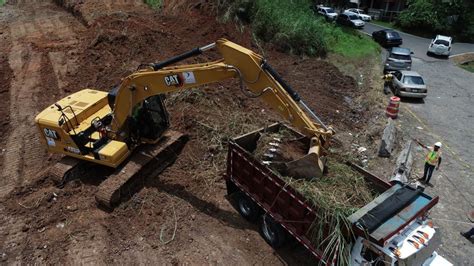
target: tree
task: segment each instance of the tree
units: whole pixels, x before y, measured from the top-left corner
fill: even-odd
[[[408,0],[408,8],[401,12],[398,19],[401,26],[406,29],[416,29],[430,32],[431,33],[440,33],[450,35],[455,35],[459,37],[463,40],[474,41],[474,2],[471,0]]]

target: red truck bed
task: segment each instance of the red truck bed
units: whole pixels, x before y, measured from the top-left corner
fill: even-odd
[[[312,206],[301,194],[291,187],[287,185],[285,181],[275,174],[267,167],[253,157],[252,152],[254,151],[261,132],[278,132],[281,126],[287,127],[281,124],[274,124],[269,127],[240,136],[231,140],[229,144],[227,172],[225,176],[228,191],[228,195],[236,192],[243,193],[247,196],[261,208],[262,212],[270,216],[319,260],[324,260],[322,251],[317,249],[310,241],[308,235],[310,227],[317,215],[317,206]],[[391,184],[371,174],[364,174],[366,181],[371,184],[374,189],[382,194],[390,188]],[[298,132],[291,130],[300,136]]]

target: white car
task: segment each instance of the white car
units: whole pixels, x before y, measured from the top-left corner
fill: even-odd
[[[452,45],[452,38],[447,36],[439,35],[437,35],[431,42],[428,48],[428,54],[434,54],[442,56],[449,56],[450,54],[451,49]]]
[[[330,21],[334,21],[337,18],[338,14],[332,8],[328,7],[321,6],[317,8],[317,12],[322,15],[328,20]]]
[[[371,16],[366,14],[364,14],[363,10],[354,8],[350,8],[352,9],[348,9],[344,12],[351,12],[357,14],[361,20],[366,21],[371,21]]]
[[[351,27],[359,29],[361,29],[365,26],[365,22],[361,20],[357,14],[350,12],[343,12],[345,13],[339,15],[336,20],[336,23],[342,25]]]

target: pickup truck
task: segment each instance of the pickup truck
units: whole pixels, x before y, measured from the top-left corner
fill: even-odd
[[[447,260],[437,254],[436,250],[440,243],[441,236],[428,216],[428,211],[437,204],[439,198],[429,196],[419,189],[408,186],[397,184],[392,185],[359,167],[353,166],[363,175],[365,179],[379,194],[373,201],[358,210],[346,219],[351,222],[353,234],[348,235],[351,240],[351,254],[348,262],[353,265],[451,265]],[[278,132],[283,127],[298,133],[282,124],[274,124],[268,127],[236,137],[229,142],[227,170],[225,176],[227,190],[229,197],[234,200],[235,206],[241,215],[248,220],[254,222],[259,222],[262,236],[268,244],[275,248],[281,247],[286,241],[292,238],[297,241],[313,255],[315,259],[324,264],[339,265],[334,256],[328,258],[321,249],[321,245],[311,242],[309,234],[311,224],[318,216],[318,206],[314,206],[297,191],[287,184],[267,166],[263,164],[252,155],[262,132]]]

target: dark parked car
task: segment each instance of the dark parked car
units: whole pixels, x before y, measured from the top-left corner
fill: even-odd
[[[383,29],[385,30],[376,31],[372,33],[372,38],[381,45],[385,47],[402,45],[402,39],[399,34],[395,31],[390,29]]]
[[[356,28],[363,28],[365,24],[365,22],[361,20],[357,14],[350,12],[344,12],[346,13],[341,14],[337,17],[336,22],[337,24],[351,27]]]

